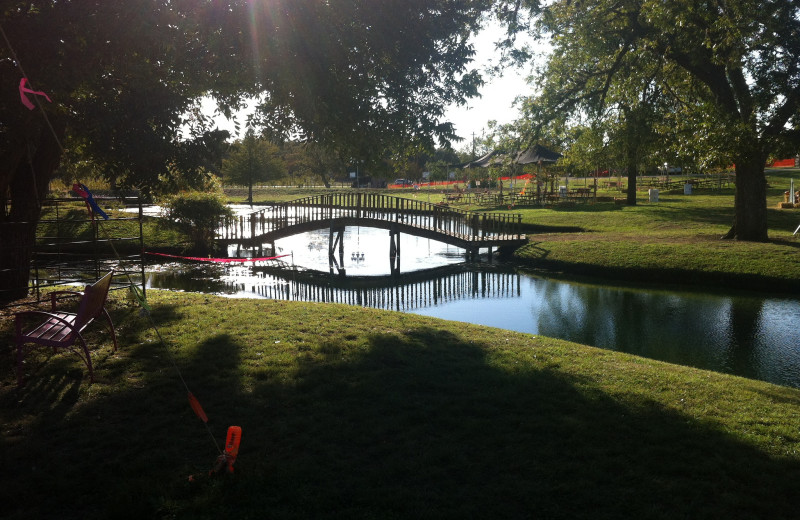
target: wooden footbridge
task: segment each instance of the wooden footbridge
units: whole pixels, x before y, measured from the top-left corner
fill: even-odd
[[[467,254],[474,257],[481,248],[510,248],[517,248],[526,242],[526,236],[520,233],[521,214],[471,212],[454,209],[447,206],[380,194],[357,192],[325,194],[273,205],[248,215],[224,219],[218,229],[218,241],[227,244],[235,243],[250,248],[260,248],[265,244],[273,244],[278,239],[309,231],[329,229],[329,255],[334,260],[338,248],[338,257],[343,261],[343,233],[347,226],[373,227],[390,230],[390,256],[399,258],[400,252],[399,234],[404,233],[440,241],[466,250]]]

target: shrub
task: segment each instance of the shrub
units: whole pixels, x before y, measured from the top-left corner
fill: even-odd
[[[170,221],[178,224],[183,227],[192,240],[195,251],[204,254],[212,250],[216,231],[222,218],[231,216],[232,212],[226,205],[222,194],[214,192],[190,191],[184,191],[167,198],[163,205],[163,216]]]

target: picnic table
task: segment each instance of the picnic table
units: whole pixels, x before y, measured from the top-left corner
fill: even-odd
[[[569,190],[568,198],[579,200],[588,200],[592,193],[592,188],[585,187],[583,188],[578,188]]]

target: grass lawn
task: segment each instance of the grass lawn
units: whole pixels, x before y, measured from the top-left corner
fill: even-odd
[[[0,359],[0,411],[2,459],[7,469],[0,491],[0,517],[11,519],[46,518],[342,518],[796,518],[800,460],[800,391],[546,338],[405,314],[339,305],[227,299],[197,294],[148,291],[153,317],[167,345],[161,344],[143,316],[117,291],[111,305],[122,349],[112,354],[107,333],[92,333],[98,382],[88,386],[83,366],[76,356],[41,351],[26,363],[27,386],[16,390],[10,348]],[[173,361],[209,416],[209,430],[220,444],[229,425],[242,426],[242,446],[233,476],[205,478],[218,453],[208,431],[191,410]],[[10,346],[12,320],[5,318],[0,334]]]
[[[800,209],[777,210],[777,202],[768,208],[770,242],[760,243],[720,240],[733,223],[732,193],[696,193],[692,195],[662,195],[656,204],[641,199],[635,207],[604,203],[563,208],[539,209],[519,209],[529,227],[529,244],[515,252],[516,259],[547,268],[615,278],[725,286],[752,289],[797,291],[800,287],[800,239],[791,235],[800,222]]]

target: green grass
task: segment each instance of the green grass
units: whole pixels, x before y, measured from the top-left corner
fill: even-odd
[[[760,243],[720,240],[734,222],[733,190],[698,190],[692,195],[662,193],[657,203],[650,203],[642,193],[633,207],[608,202],[547,209],[519,208],[529,232],[530,243],[516,252],[516,260],[546,268],[613,278],[685,283],[780,291],[795,291],[800,289],[800,241],[791,235],[800,223],[800,209],[777,209],[792,175],[798,176],[796,186],[800,190],[800,170],[770,171],[768,197],[768,221],[770,242]]]
[[[0,358],[0,414],[3,460],[8,471],[0,492],[0,517],[10,518],[796,518],[796,486],[800,476],[800,390],[687,368],[553,339],[399,313],[336,305],[226,299],[195,294],[149,291],[154,318],[167,344],[160,344],[142,316],[115,292],[112,306],[121,341],[118,353],[111,353],[107,335],[91,333],[98,382],[87,386],[84,367],[74,355],[41,353],[26,363],[28,385],[16,391],[10,352]],[[185,392],[171,358],[209,415],[209,429],[220,443],[229,424],[243,427],[242,444],[235,474],[218,480],[205,477],[217,454],[214,442],[187,404]],[[10,345],[11,320],[5,319],[0,332]]]
[[[48,237],[42,240],[47,243],[60,242],[62,249],[86,248],[86,244],[70,245],[71,241],[92,241],[95,236],[95,230],[83,202],[60,202],[57,209],[51,205],[44,206],[38,230],[39,237]],[[120,203],[114,201],[104,201],[103,208],[111,220],[97,219],[98,230],[96,235],[100,239],[115,239],[115,248],[122,254],[140,253],[141,249],[138,239],[139,235],[139,224],[136,213],[124,212]],[[180,226],[161,219],[145,215],[141,221],[147,248],[166,248],[185,250],[192,246],[192,242]],[[138,240],[117,240],[135,238]]]

